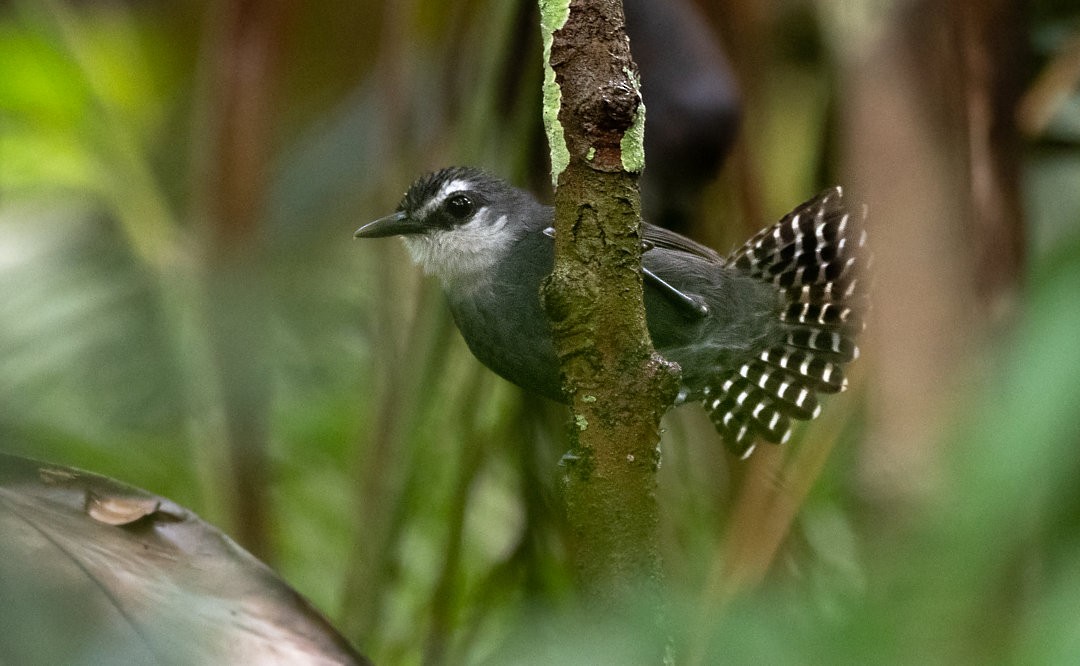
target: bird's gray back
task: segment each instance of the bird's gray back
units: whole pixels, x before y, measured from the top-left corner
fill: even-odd
[[[654,346],[664,357],[681,365],[686,399],[695,399],[712,376],[735,367],[775,343],[781,335],[778,319],[781,306],[778,292],[772,285],[746,275],[736,269],[676,250],[653,248],[643,255],[643,265],[681,291],[702,297],[711,309],[709,317],[694,317],[676,305],[669,296],[646,281],[644,293],[647,323]],[[459,287],[446,291],[454,317],[471,351],[492,370],[512,382],[556,400],[564,400],[549,323],[540,301],[540,284],[553,268],[554,242],[538,227],[525,232],[511,248],[516,260],[498,262],[488,278],[465,289]]]
[[[717,374],[735,367],[776,343],[783,336],[778,318],[782,307],[779,291],[772,285],[754,278],[732,267],[684,252],[662,248],[654,248],[643,254],[642,265],[681,292],[699,297],[709,308],[708,316],[701,317],[678,305],[669,295],[649,281],[645,283],[644,297],[649,329],[655,348],[666,358],[679,364],[682,369],[682,383],[688,400],[698,398],[700,390]]]

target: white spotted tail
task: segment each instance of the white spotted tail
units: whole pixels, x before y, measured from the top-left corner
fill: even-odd
[[[858,358],[857,335],[863,328],[863,314],[868,303],[864,272],[870,256],[865,252],[864,209],[855,214],[845,208],[842,189],[836,186],[803,203],[773,226],[762,230],[727,259],[728,265],[775,285],[784,295],[784,306],[780,315],[782,339],[706,389],[703,403],[727,445],[743,457],[749,456],[759,438],[781,444],[790,438],[793,419],[813,419],[821,412],[817,394],[845,391],[844,364]]]

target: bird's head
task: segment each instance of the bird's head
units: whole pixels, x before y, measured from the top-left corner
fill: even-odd
[[[465,167],[451,167],[421,177],[412,184],[404,196],[395,213],[366,224],[355,232],[356,238],[374,238],[390,236],[402,236],[413,259],[426,273],[437,276],[445,283],[472,279],[482,275],[505,254],[527,229],[527,217],[538,204],[526,193],[478,169]]]

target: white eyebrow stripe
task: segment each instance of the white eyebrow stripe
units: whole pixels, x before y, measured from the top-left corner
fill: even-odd
[[[442,185],[437,193],[423,206],[416,212],[416,218],[422,220],[439,207],[440,207],[447,197],[457,192],[468,190],[472,185],[471,181],[463,179],[455,179],[446,182]]]

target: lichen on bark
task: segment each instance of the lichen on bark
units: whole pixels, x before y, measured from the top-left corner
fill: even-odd
[[[557,186],[558,178],[569,162],[569,154],[563,134],[563,130],[558,117],[561,104],[561,94],[550,58],[554,32],[562,28],[569,17],[570,0],[539,0],[541,19],[540,23],[544,56],[543,107],[542,115],[549,144],[552,169],[552,184]]]

